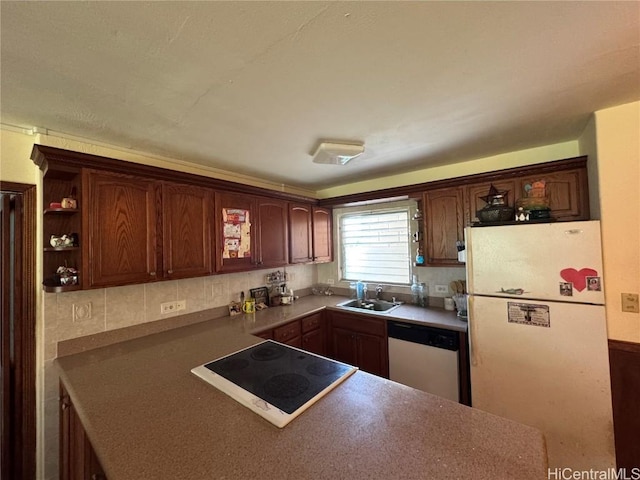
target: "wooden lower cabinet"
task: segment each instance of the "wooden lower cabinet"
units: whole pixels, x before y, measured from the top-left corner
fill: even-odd
[[[60,480],[106,480],[106,476],[89,440],[66,390],[60,383],[60,439],[59,476]]]
[[[296,347],[301,348],[302,344],[301,337],[301,325],[300,320],[296,320],[276,328],[273,331],[273,339],[278,342]]]
[[[388,346],[386,326],[386,320],[370,318],[362,315],[331,311],[329,315],[329,330],[328,334],[329,342],[329,357],[358,367],[362,370],[385,378],[389,376],[388,353]]]
[[[318,312],[285,324],[275,328],[256,333],[258,337],[272,340],[306,350],[319,355],[326,356],[327,352],[326,345],[326,330],[324,312]]]
[[[326,329],[325,312],[317,312],[301,319],[302,337],[302,348],[308,351],[319,355],[326,356],[327,352]]]

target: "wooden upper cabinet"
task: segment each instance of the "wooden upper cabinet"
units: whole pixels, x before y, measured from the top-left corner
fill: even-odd
[[[551,216],[555,219],[561,221],[589,220],[589,206],[587,172],[586,169],[575,169],[565,171],[518,178],[519,199],[524,195],[524,185],[540,180],[546,181],[546,191],[549,198],[549,206],[551,210]]]
[[[332,221],[332,210],[320,207],[313,207],[312,211],[313,221],[313,261],[316,263],[322,263],[331,262],[333,258]]]
[[[255,235],[254,231],[257,225],[255,203],[254,197],[235,193],[215,192],[215,234],[216,238],[215,257],[216,272],[229,272],[249,270],[256,264]]]
[[[516,180],[500,180],[492,182],[486,182],[467,186],[465,190],[466,204],[468,207],[465,212],[465,225],[469,225],[470,223],[479,221],[476,215],[477,211],[482,209],[488,204],[481,198],[487,195],[492,185],[499,191],[507,191],[507,205],[513,207],[516,199],[521,197]]]
[[[256,241],[257,257],[256,267],[274,267],[286,265],[289,260],[288,225],[288,204],[284,201],[263,197],[257,197],[256,201],[257,209]]]
[[[162,186],[163,238],[162,248],[163,252],[163,276],[170,278],[182,278],[206,275],[213,273],[212,257],[213,243],[212,237],[213,220],[213,190],[206,188],[174,183],[164,182]]]
[[[83,173],[83,184],[85,204],[83,211],[83,224],[88,227],[83,232],[83,262],[89,276],[85,288],[112,286],[147,282],[157,278],[156,266],[157,261],[156,237],[158,197],[157,182],[143,178],[121,174],[86,169]]]
[[[425,251],[425,263],[432,266],[445,265],[463,265],[458,262],[457,255],[456,241],[464,240],[463,195],[463,187],[453,187],[426,191],[424,195],[424,203]]]
[[[332,211],[329,209],[300,204],[291,204],[289,210],[290,263],[324,263],[332,261]]]
[[[307,205],[289,204],[289,230],[290,252],[290,263],[294,264],[299,263],[310,263],[313,259],[313,250],[312,209],[312,205]]]

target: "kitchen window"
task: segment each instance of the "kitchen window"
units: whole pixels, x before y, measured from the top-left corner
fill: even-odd
[[[341,214],[339,221],[339,230],[341,250],[341,260],[342,280],[402,284],[409,284],[411,276],[410,255],[410,243],[409,206],[405,206],[392,209],[363,211]]]

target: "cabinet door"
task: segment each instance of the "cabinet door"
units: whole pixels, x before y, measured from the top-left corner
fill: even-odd
[[[358,364],[357,354],[355,342],[356,342],[356,336],[353,331],[343,328],[333,327],[331,330],[331,347],[330,349],[331,357],[339,361],[352,365],[357,366]]]
[[[302,335],[302,348],[310,352],[320,355],[326,355],[325,337],[323,329],[317,329],[306,333]]]
[[[488,204],[480,197],[487,196],[492,184],[498,191],[507,191],[507,206],[514,207],[516,199],[520,197],[519,191],[515,180],[500,180],[502,181],[488,182],[466,186],[465,197],[467,207],[465,213],[465,224],[479,221],[475,212],[483,208]]]
[[[83,249],[83,262],[89,273],[88,287],[102,287],[147,282],[156,279],[157,254],[156,243],[157,215],[157,182],[133,176],[89,170],[84,173],[87,192],[84,196],[86,205],[83,209],[84,224],[88,226],[85,244],[89,247]]]
[[[216,243],[215,247],[216,255],[215,262],[217,271],[224,272],[242,271],[253,268],[256,261],[254,257],[255,253],[255,241],[254,228],[257,223],[255,216],[254,197],[240,194],[215,192],[215,205],[216,213],[215,217]]]
[[[278,342],[287,343],[293,339],[298,339],[298,344],[301,334],[301,324],[299,320],[296,320],[276,328],[273,331],[273,339]]]
[[[358,333],[356,337],[357,361],[358,367],[364,371],[383,377],[388,378],[388,347],[386,338],[375,335],[362,333]]]
[[[302,333],[302,348],[313,353],[321,355],[326,355],[327,351],[326,344],[326,330],[323,312],[319,312],[305,317],[301,319]]]
[[[313,254],[312,229],[312,207],[309,205],[300,205],[290,204],[289,209],[289,228],[290,250],[290,263],[308,263],[312,261]]]
[[[211,254],[212,249],[213,199],[213,191],[205,188],[171,183],[164,183],[162,187],[163,233],[163,276],[170,278],[184,278],[209,274],[213,272]]]
[[[553,173],[536,176],[531,176],[518,179],[520,196],[523,196],[524,186],[535,181],[545,180],[546,184],[546,191],[549,198],[549,205],[552,217],[561,221],[589,220],[589,205],[587,179],[587,175],[585,169],[576,169],[562,172]]]
[[[313,259],[315,263],[324,263],[331,262],[333,258],[332,231],[332,210],[313,206]]]
[[[430,265],[461,265],[457,259],[456,241],[463,240],[463,229],[464,225],[463,214],[463,192],[462,187],[455,187],[432,190],[424,193],[424,205],[425,211],[424,215],[426,244],[425,248],[426,258],[426,263]]]
[[[87,479],[106,480],[106,476],[103,469],[87,436],[83,426],[67,393],[61,384],[60,389],[60,428],[59,447],[60,451],[59,460],[59,479],[64,480],[83,480]]]
[[[289,259],[288,248],[288,204],[283,201],[259,197],[257,201],[258,218],[256,231],[258,255],[257,262],[257,266],[262,267],[276,267],[286,265]]]

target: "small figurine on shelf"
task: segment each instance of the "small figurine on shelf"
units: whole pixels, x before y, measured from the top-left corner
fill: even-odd
[[[60,236],[51,235],[50,240],[50,245],[55,248],[56,247],[73,247],[78,246],[78,236],[75,232],[70,234],[64,234]]]
[[[59,279],[59,283],[61,286],[78,285],[78,277],[77,270],[73,267],[59,266],[56,273]]]
[[[76,209],[77,207],[76,193],[76,189],[77,188],[73,187],[68,197],[62,198],[61,203],[61,207],[64,209]]]
[[[416,256],[416,265],[423,265],[424,263],[423,249],[419,246],[417,249]]]

